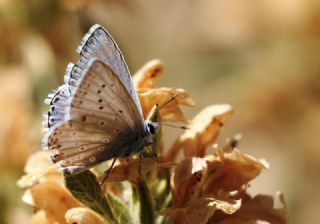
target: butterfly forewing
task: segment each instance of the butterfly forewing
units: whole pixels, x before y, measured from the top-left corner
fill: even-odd
[[[53,123],[44,139],[44,143],[47,148],[59,151],[51,158],[55,162],[59,162],[60,167],[65,168],[74,173],[78,173],[103,161],[116,157],[121,156],[133,137],[140,138],[143,134],[143,121],[136,105],[126,88],[116,74],[103,62],[97,59],[92,59],[88,64],[88,68],[84,70],[80,80],[76,80],[73,84],[73,93],[60,109],[64,106],[65,110],[58,115],[62,117],[63,122]],[[52,96],[52,101],[54,101],[56,96]],[[55,95],[60,96],[58,91]]]
[[[53,111],[57,107],[61,106],[65,108],[64,102],[74,93],[77,88],[79,80],[81,80],[85,70],[87,69],[89,61],[95,58],[99,59],[111,68],[111,69],[119,78],[132,98],[142,118],[143,118],[143,115],[140,103],[136,93],[134,89],[131,77],[125,61],[120,50],[110,34],[109,34],[107,30],[100,25],[96,24],[90,28],[89,32],[85,35],[80,46],[78,47],[77,51],[81,56],[77,63],[69,63],[66,70],[64,79],[65,83],[57,90],[52,94],[50,94],[45,102],[51,106],[49,112],[45,114],[45,118],[44,127],[49,129],[58,123],[65,120],[65,115],[64,111],[54,114]]]
[[[70,111],[66,114],[70,114],[70,119],[83,119],[83,116],[88,114],[107,119],[112,120],[117,123],[121,123],[121,126],[128,126],[136,132],[140,133],[143,129],[143,121],[132,98],[116,74],[108,66],[98,59],[93,59],[85,73],[84,77],[79,82],[78,88],[76,90],[68,108]],[[101,122],[103,122],[102,118]]]
[[[123,84],[132,97],[141,116],[143,115],[140,103],[135,90],[134,89],[131,77],[125,61],[120,50],[110,34],[108,33],[106,29],[101,26],[97,24],[90,28],[89,32],[85,35],[80,46],[78,47],[77,52],[82,56],[76,64],[77,70],[86,68],[87,64],[92,58],[96,58],[102,61],[111,68],[112,71],[116,73]]]

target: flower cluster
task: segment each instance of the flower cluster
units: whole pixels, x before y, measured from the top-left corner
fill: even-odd
[[[178,137],[171,148],[164,150],[162,142],[157,150],[159,162],[146,152],[143,160],[134,157],[120,160],[110,172],[105,185],[100,186],[98,181],[100,176],[109,164],[106,162],[88,171],[75,175],[59,172],[49,160],[48,152],[39,151],[30,156],[25,167],[26,174],[18,181],[18,186],[26,189],[22,200],[36,208],[32,220],[32,224],[45,223],[73,224],[92,223],[192,223],[217,223],[221,224],[236,223],[257,223],[261,221],[268,223],[286,223],[287,219],[283,194],[279,193],[278,198],[282,204],[282,208],[275,208],[273,197],[264,195],[251,196],[247,191],[250,181],[257,177],[268,165],[266,161],[256,159],[251,156],[244,154],[237,148],[238,136],[228,140],[221,146],[215,145],[215,153],[207,153],[209,146],[214,144],[220,132],[233,113],[231,106],[227,105],[213,105],[205,108],[189,122],[187,129]],[[153,60],[148,63],[134,75],[134,82],[146,117],[155,103],[161,104],[167,101],[171,96],[176,97],[160,110],[161,122],[187,121],[179,106],[184,105],[192,106],[195,104],[184,89],[168,88],[156,88],[156,81],[162,73],[164,65],[158,60]]]

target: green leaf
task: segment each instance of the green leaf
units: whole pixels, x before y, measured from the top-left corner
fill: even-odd
[[[113,223],[118,223],[115,219],[109,204],[105,197],[104,197],[99,184],[95,176],[92,172],[87,170],[79,174],[71,174],[65,171],[64,176],[66,186],[75,198],[96,212],[102,215],[108,222]]]
[[[156,217],[156,219],[155,223],[157,224],[161,224],[168,223],[169,217],[170,216],[164,215],[160,215]],[[168,194],[164,200],[162,206],[162,208],[167,208],[171,205],[172,201],[172,195],[170,194]]]
[[[128,208],[128,206],[123,203],[117,196],[110,192],[107,192],[106,196],[113,213],[119,223],[124,224],[130,224],[135,222],[133,222],[133,218],[130,214]]]
[[[137,182],[133,187],[132,192],[132,199],[134,208],[138,208],[138,212],[139,220],[141,224],[153,224],[154,222],[154,208],[149,190],[146,184],[143,180],[139,179]]]
[[[153,196],[153,198],[155,202],[155,211],[158,215],[157,215],[155,223],[158,224],[162,224],[167,223],[169,217],[165,216],[159,214],[161,214],[162,211],[170,206],[172,202],[171,188],[170,183],[170,177],[169,170],[165,168],[161,168],[159,169],[158,169],[156,174],[156,178],[153,178],[153,183],[150,188],[150,190]]]

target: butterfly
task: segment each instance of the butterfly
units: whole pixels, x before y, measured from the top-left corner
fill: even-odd
[[[112,37],[105,28],[97,24],[90,28],[77,50],[81,57],[75,64],[69,62],[64,77],[64,84],[48,96],[44,103],[49,104],[49,111],[44,114],[44,122],[45,134],[43,138],[43,149],[56,151],[50,158],[57,165],[58,169],[65,170],[72,174],[80,173],[104,161],[113,159],[111,169],[117,157],[126,157],[132,154],[143,151],[144,147],[155,143],[156,136],[159,130],[160,125],[157,119],[150,119],[158,113],[157,104],[148,119],[144,119],[142,109],[126,63],[120,50]]]

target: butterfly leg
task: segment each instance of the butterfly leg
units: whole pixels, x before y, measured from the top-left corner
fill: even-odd
[[[111,171],[112,170],[117,159],[117,157],[115,157],[112,162],[111,166],[104,172],[104,176],[100,185],[101,186],[102,186],[108,177]]]
[[[155,147],[151,147],[154,159],[155,159],[157,163],[159,163],[159,159],[157,154],[154,148]]]
[[[139,166],[138,170],[140,178],[142,176],[141,172],[141,168],[143,159],[143,154],[144,150],[141,150],[140,154],[139,152]]]

